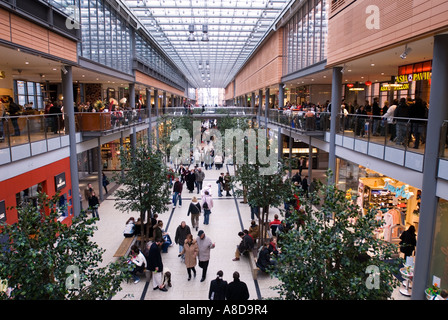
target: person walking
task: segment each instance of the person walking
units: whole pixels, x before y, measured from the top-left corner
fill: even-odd
[[[205,178],[205,174],[199,166],[195,172],[195,178],[197,190],[197,194],[199,194],[202,189],[203,182]]]
[[[166,287],[162,284],[163,264],[161,254],[159,248],[162,244],[159,240],[155,240],[150,246],[148,254],[148,270],[152,272],[153,285],[153,289],[156,290],[158,289],[165,292],[167,291]]]
[[[225,176],[224,177],[224,189],[226,192],[226,196],[231,196],[231,194],[229,193],[231,186],[231,178],[229,172],[226,172]]]
[[[394,117],[394,113],[396,108],[398,104],[398,99],[394,99],[391,106],[387,109],[386,113],[383,114],[383,118],[386,119],[387,123],[387,132],[390,134],[389,141],[394,141],[396,136],[395,122]]]
[[[185,181],[187,186],[187,188],[189,191],[189,193],[193,193],[196,183],[196,178],[195,174],[194,169],[190,169],[192,170],[188,171],[185,177]]]
[[[202,199],[202,207],[204,211],[204,225],[208,225],[209,223],[209,217],[211,213],[211,209],[213,208],[213,200],[208,191],[205,191],[204,195]]]
[[[186,223],[185,221],[182,221],[180,225],[177,227],[175,237],[175,243],[179,245],[179,253],[183,251],[183,247],[187,236],[189,234],[191,234],[190,228]],[[183,254],[182,253],[181,257],[183,262],[185,258]]]
[[[193,196],[193,197],[188,210],[187,215],[188,217],[191,213],[191,220],[192,228],[195,228],[196,231],[198,231],[199,222],[199,218],[201,211],[201,206],[196,197]]]
[[[248,300],[250,295],[246,283],[241,281],[239,273],[236,270],[233,274],[233,281],[228,284],[226,292],[226,299],[229,300]]]
[[[210,284],[209,293],[209,300],[225,300],[226,296],[226,292],[227,286],[228,285],[227,281],[223,280],[223,272],[224,271],[220,270],[217,272],[217,276],[216,279],[212,280]]]
[[[408,229],[401,234],[400,238],[401,240],[399,244],[400,246],[400,250],[403,254],[404,252],[405,257],[411,256],[416,246],[416,237],[415,228],[412,224]]]
[[[202,268],[202,273],[201,282],[203,282],[206,278],[207,271],[209,263],[210,257],[210,253],[211,249],[215,248],[215,245],[210,238],[206,236],[203,230],[198,231],[198,236],[196,240],[198,245],[198,253],[199,267]]]
[[[110,183],[107,177],[103,171],[102,176],[102,184],[104,188],[106,194],[108,194],[108,190],[107,187]]]
[[[92,218],[97,217],[99,221],[100,220],[98,212],[99,205],[100,206],[98,197],[96,196],[94,191],[92,191],[90,197],[88,198],[88,202],[89,208],[92,212]]]
[[[173,208],[175,208],[177,203],[177,199],[179,199],[179,209],[182,205],[182,199],[181,195],[183,187],[183,185],[181,181],[180,183],[178,176],[177,178],[176,176],[175,181],[173,188],[173,197],[172,201],[173,205]]]
[[[394,112],[394,118],[396,121],[396,144],[398,145],[402,145],[407,144],[407,139],[406,135],[407,131],[407,125],[409,118],[410,114],[409,113],[409,107],[407,103],[405,98],[401,98],[399,103],[397,107]]]
[[[196,276],[196,271],[195,267],[197,263],[197,259],[199,251],[198,244],[197,242],[193,237],[191,233],[186,236],[184,243],[182,252],[179,253],[179,256],[185,255],[185,263],[187,270],[188,277],[188,281],[192,280],[191,279],[191,272],[192,270],[195,278]]]
[[[223,195],[222,196],[222,192],[224,185],[224,174],[225,173],[221,172],[219,177],[217,181],[216,182],[218,185],[218,197],[222,197]]]

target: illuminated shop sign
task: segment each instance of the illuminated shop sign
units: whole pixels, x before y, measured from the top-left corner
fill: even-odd
[[[66,179],[64,171],[63,173],[59,174],[55,176],[55,186],[56,192],[62,190],[66,185]]]
[[[410,86],[409,83],[404,83],[400,84],[384,84],[380,87],[380,91],[385,92],[383,91],[396,90],[409,90]]]
[[[412,64],[400,66],[398,68],[398,75],[396,78],[396,83],[405,83],[414,81],[429,80],[431,79],[432,71],[432,61],[423,61],[425,62],[420,62]]]
[[[429,72],[423,72],[415,73],[404,75],[400,75],[396,77],[396,82],[399,83],[405,83],[415,81],[425,80],[429,80],[431,79],[431,75],[432,73],[428,71]]]

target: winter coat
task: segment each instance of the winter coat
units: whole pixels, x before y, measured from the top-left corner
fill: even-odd
[[[200,214],[201,212],[201,206],[199,202],[193,203],[195,202],[191,202],[189,206],[188,213],[187,211],[187,216],[189,216],[191,212],[191,214]]]
[[[163,265],[161,255],[159,248],[155,242],[151,244],[148,255],[148,265],[147,269],[151,271],[155,271],[157,266],[158,272],[162,272],[163,270]]]
[[[227,300],[248,300],[249,296],[249,292],[246,284],[238,279],[233,281],[228,284],[226,292],[226,296]]]
[[[185,239],[183,250],[180,254],[186,255],[185,256],[185,262],[186,268],[191,268],[195,267],[197,263],[197,259],[199,251],[197,241],[195,240],[192,241],[191,244],[186,240]]]
[[[175,239],[175,243],[178,244],[182,244],[185,242],[186,238],[187,235],[192,233],[191,232],[190,227],[187,225],[183,228],[180,226],[176,229]]]
[[[197,242],[199,251],[198,252],[198,257],[199,261],[209,261],[210,259],[210,250],[214,248],[212,241],[209,237],[205,236],[202,240],[199,236],[196,240]]]

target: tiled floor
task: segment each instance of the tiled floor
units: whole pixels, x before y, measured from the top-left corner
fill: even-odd
[[[202,270],[196,265],[197,277],[187,282],[187,272],[185,266],[178,257],[178,248],[176,244],[169,248],[168,253],[162,253],[164,268],[170,270],[172,274],[172,286],[166,293],[159,290],[154,291],[152,281],[148,283],[143,276],[138,284],[131,282],[122,284],[122,290],[111,299],[114,300],[207,300],[210,281],[214,279],[218,270],[222,270],[224,274],[224,279],[230,282],[234,271],[239,271],[242,280],[246,283],[249,289],[250,299],[262,299],[279,296],[273,288],[279,281],[259,271],[257,282],[253,280],[248,259],[243,256],[240,261],[233,262],[236,245],[241,241],[237,234],[243,227],[248,228],[251,222],[249,205],[241,203],[242,199],[231,197],[218,198],[216,181],[220,171],[214,170],[206,170],[204,185],[211,184],[214,203],[209,225],[203,225],[203,219],[201,215],[199,229],[203,229],[216,245],[211,254],[211,258],[206,281],[200,282]],[[106,264],[117,259],[113,257],[123,238],[122,234],[125,223],[130,216],[138,217],[137,213],[127,213],[118,211],[114,208],[115,200],[113,193],[109,192],[99,209],[100,221],[96,222],[98,228],[93,240],[98,243],[100,247],[104,248],[103,263]],[[186,221],[187,225],[191,226],[190,218],[186,215],[192,196],[198,195],[184,190],[182,194],[183,204],[181,208],[177,207],[173,211],[171,204],[168,211],[158,215],[163,222],[167,232],[171,234],[173,241],[176,229],[182,221]],[[81,191],[87,182],[92,182],[94,189],[98,186],[95,176],[80,180]],[[392,296],[393,300],[407,300],[411,299],[400,294],[397,287]],[[319,177],[324,173],[316,170],[312,174]],[[113,191],[116,187],[112,181],[108,189]],[[233,175],[233,166],[229,166],[230,175]],[[193,236],[197,237],[197,232],[192,230]],[[276,210],[271,210],[272,217]]]
[[[241,241],[237,234],[242,228],[240,222],[237,206],[239,210],[243,227],[248,228],[251,222],[249,205],[240,203],[241,199],[230,197],[218,198],[216,181],[220,171],[216,170],[206,170],[204,185],[211,183],[214,204],[209,225],[203,225],[203,219],[201,215],[199,229],[203,229],[216,245],[212,252],[206,281],[200,282],[202,270],[196,265],[197,277],[187,282],[187,272],[185,266],[178,257],[178,245],[175,244],[169,248],[168,253],[162,253],[164,268],[170,270],[172,274],[172,286],[166,293],[158,290],[154,291],[152,281],[147,286],[144,276],[138,284],[131,283],[123,283],[123,290],[111,299],[138,299],[151,300],[166,299],[181,300],[185,299],[192,300],[207,300],[210,281],[214,279],[218,270],[222,270],[224,274],[224,279],[230,282],[234,271],[238,271],[242,280],[247,284],[251,299],[267,298],[277,296],[277,294],[271,287],[275,285],[277,281],[266,274],[259,273],[257,282],[258,290],[252,276],[248,258],[242,257],[240,261],[233,261],[236,246]],[[114,260],[113,255],[123,239],[122,233],[126,220],[131,216],[138,217],[137,213],[124,213],[114,209],[115,197],[110,194],[102,203],[99,210],[100,219],[97,223],[98,229],[93,240],[106,250],[103,256],[104,264]],[[182,195],[183,205],[172,210],[171,204],[169,210],[158,216],[164,223],[164,227],[171,236],[173,241],[176,229],[184,219],[189,226],[191,226],[190,218],[186,215],[192,196],[196,196],[196,193],[190,193],[184,188]],[[192,233],[196,239],[197,232],[192,229]],[[229,166],[230,174],[233,174],[233,167]]]

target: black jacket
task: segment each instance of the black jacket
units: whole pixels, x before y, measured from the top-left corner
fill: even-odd
[[[226,296],[227,300],[248,300],[249,298],[249,292],[246,284],[238,279],[233,281],[228,284],[226,292]]]
[[[216,279],[211,281],[210,285],[209,294],[209,299],[212,300],[225,300],[226,296],[226,290],[228,285],[227,281],[225,281],[221,279]]]
[[[147,260],[148,266],[148,270],[153,271],[155,271],[157,266],[158,268],[158,272],[162,272],[163,270],[163,265],[161,255],[159,248],[155,242],[153,242],[150,247],[148,254],[148,258]]]
[[[173,192],[176,192],[181,193],[183,188],[183,184],[179,181],[176,181],[174,184],[173,188]]]
[[[183,228],[179,225],[177,229],[176,230],[175,239],[175,243],[178,244],[184,245],[186,239],[186,235],[191,234],[190,227],[187,225]]]
[[[191,203],[190,202],[189,208],[187,214],[187,216],[189,216],[191,212],[191,214],[200,214],[201,212],[201,206],[199,202],[195,203],[197,204]]]

